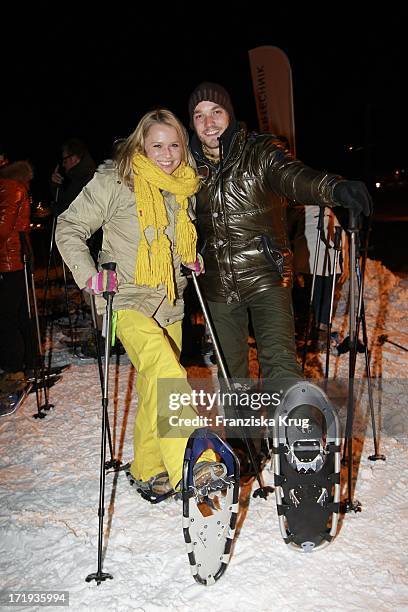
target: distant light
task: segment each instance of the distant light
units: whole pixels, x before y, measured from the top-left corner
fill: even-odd
[[[398,168],[396,171],[395,169],[395,175],[398,176],[400,175],[400,172]]]
[[[353,151],[354,147],[353,145],[349,145],[348,148],[349,151]]]
[[[381,182],[376,182],[375,185],[376,188],[380,188],[381,186]]]

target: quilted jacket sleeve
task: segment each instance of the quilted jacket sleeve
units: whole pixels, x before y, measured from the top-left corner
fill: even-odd
[[[65,212],[58,216],[55,239],[62,257],[73,275],[75,281],[80,288],[84,288],[88,279],[97,272],[86,241],[94,233],[109,219],[112,196],[109,177],[100,173],[96,173],[93,179],[87,184]]]
[[[345,179],[336,174],[312,169],[299,160],[285,154],[272,138],[265,142],[261,158],[264,162],[269,184],[273,190],[283,196],[288,200],[300,204],[307,205],[334,206],[333,191],[335,185]]]

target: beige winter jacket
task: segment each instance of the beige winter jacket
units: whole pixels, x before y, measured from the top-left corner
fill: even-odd
[[[85,241],[99,228],[103,227],[103,241],[98,263],[117,262],[118,291],[113,298],[113,310],[136,310],[150,317],[154,317],[161,326],[166,326],[183,318],[183,292],[187,282],[180,272],[181,258],[173,252],[177,298],[174,305],[170,305],[163,284],[156,289],[145,286],[136,285],[134,281],[136,258],[140,237],[140,229],[136,212],[135,195],[120,179],[114,164],[104,164],[97,171],[94,177],[86,186],[65,212],[58,217],[56,232],[56,243],[63,258],[73,275],[75,281],[81,289],[85,287],[87,279],[96,273],[95,265]],[[163,192],[169,223],[166,233],[174,247],[175,223],[178,205],[173,194]],[[97,295],[97,309],[99,313],[104,312],[106,302]],[[146,235],[149,242],[153,240],[153,228],[147,228]]]

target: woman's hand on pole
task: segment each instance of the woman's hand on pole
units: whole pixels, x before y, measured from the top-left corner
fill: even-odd
[[[116,293],[118,289],[117,276],[115,270],[103,269],[91,277],[87,280],[85,289],[90,293],[94,295],[99,295],[105,293]]]
[[[187,263],[182,263],[182,273],[186,276],[192,275],[188,272],[191,271],[195,272],[196,276],[200,275],[205,273],[205,269],[204,260],[201,254],[199,252],[197,255],[196,261],[192,263],[186,264]]]

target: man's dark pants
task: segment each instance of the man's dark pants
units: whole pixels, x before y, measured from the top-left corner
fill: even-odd
[[[273,287],[257,294],[247,300],[230,304],[223,302],[208,302],[212,318],[228,372],[233,379],[249,379],[248,348],[248,326],[249,318],[248,311],[250,311],[261,369],[264,388],[281,392],[297,381],[303,379],[302,373],[296,359],[294,324],[291,289],[284,287]],[[224,411],[227,418],[234,417],[235,413],[224,404]],[[226,434],[228,438],[237,436],[237,431],[226,427]],[[273,408],[267,411],[268,416],[273,416]]]

